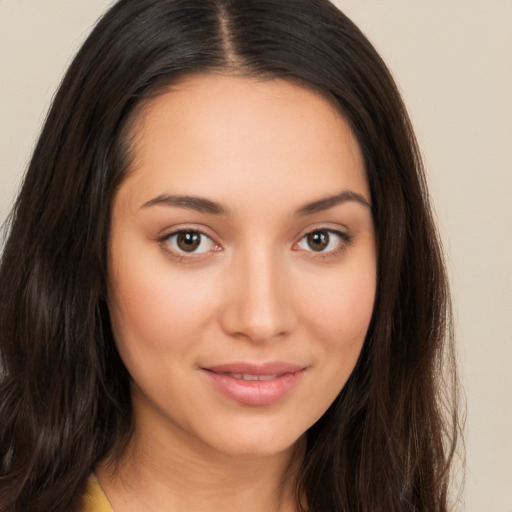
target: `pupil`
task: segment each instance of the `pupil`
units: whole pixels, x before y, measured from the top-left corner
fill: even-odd
[[[318,231],[308,235],[307,241],[311,249],[315,251],[321,251],[327,247],[329,243],[329,234],[324,231]]]
[[[199,247],[200,243],[200,239],[201,235],[196,233],[187,232],[189,233],[180,233],[177,238],[177,243],[180,249],[186,252],[193,252]]]

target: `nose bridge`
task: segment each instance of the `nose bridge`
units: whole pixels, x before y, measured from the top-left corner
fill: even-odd
[[[259,342],[273,339],[288,333],[294,328],[294,315],[286,269],[282,255],[272,247],[266,246],[260,246],[241,251],[233,257],[229,278],[228,295],[222,317],[225,330],[231,334],[241,336]]]

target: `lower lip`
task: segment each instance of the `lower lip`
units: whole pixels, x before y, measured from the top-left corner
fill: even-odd
[[[223,374],[207,370],[202,371],[213,384],[216,389],[229,398],[245,405],[258,406],[270,405],[279,401],[293,389],[297,384],[305,371],[304,369],[293,373],[286,373],[271,380],[263,381],[247,381],[239,379]]]

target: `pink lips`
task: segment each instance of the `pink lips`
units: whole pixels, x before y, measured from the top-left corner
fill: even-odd
[[[273,404],[285,396],[299,381],[305,371],[304,367],[281,362],[274,362],[258,365],[242,362],[202,368],[204,375],[212,382],[216,389],[229,398],[246,405],[260,406]]]

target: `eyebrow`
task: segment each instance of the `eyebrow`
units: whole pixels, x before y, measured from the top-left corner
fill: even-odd
[[[208,199],[196,196],[182,195],[170,195],[162,194],[150,200],[143,204],[142,208],[148,208],[157,205],[161,205],[193,210],[198,212],[219,215],[229,215],[229,210],[221,204]],[[371,204],[360,194],[349,190],[346,190],[341,193],[318,200],[304,205],[297,210],[295,216],[305,216],[324,211],[347,202],[356,202],[368,208],[372,208]]]
[[[156,205],[164,205],[192,210],[203,213],[222,215],[228,215],[228,210],[220,204],[205,198],[185,195],[167,195],[163,194],[143,204],[142,208],[147,208]]]
[[[307,204],[298,209],[296,213],[297,216],[304,216],[327,210],[329,209],[347,202],[356,202],[370,209],[372,208],[371,204],[360,194],[349,190],[346,190],[341,193],[318,200]]]

